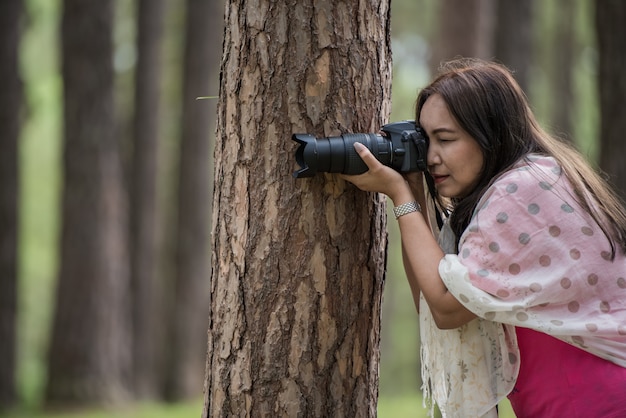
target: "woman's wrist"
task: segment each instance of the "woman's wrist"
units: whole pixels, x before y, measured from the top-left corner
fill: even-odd
[[[403,204],[411,202],[416,200],[416,199],[408,183],[404,182],[393,192],[388,195],[392,201],[394,206],[399,206]]]
[[[416,201],[410,201],[412,202],[405,203],[398,206],[393,206],[393,212],[396,219],[398,219],[403,216],[415,212],[421,212],[421,208],[420,204]]]

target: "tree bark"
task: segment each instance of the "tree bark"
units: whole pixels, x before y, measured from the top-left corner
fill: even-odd
[[[200,96],[214,95],[217,83],[211,79],[216,78],[218,72],[211,73],[211,68],[218,68],[223,22],[223,2],[216,0],[187,0],[187,7],[183,80],[181,148],[179,166],[177,231],[175,261],[174,306],[170,316],[170,340],[165,387],[165,399],[174,400],[194,398],[201,394],[203,378],[203,369],[206,353],[207,312],[209,304],[210,258],[211,171],[212,167],[211,141],[214,137],[215,117],[215,100],[196,100]]]
[[[524,91],[528,94],[530,85],[529,84],[530,70],[533,63],[533,58],[534,6],[534,0],[498,0],[496,3],[497,13],[495,32],[495,55],[497,59],[513,71],[516,79]]]
[[[121,169],[114,124],[112,50],[112,0],[64,0],[61,31],[64,105],[64,177],[63,181],[60,267],[48,363],[47,406],[54,407],[112,404],[126,400],[129,396],[130,380],[129,303],[128,262],[126,258],[126,205],[121,183]]]
[[[323,0],[280,2],[231,0],[227,1],[215,162],[215,190],[213,210],[213,250],[209,336],[203,417],[258,416],[304,417],[309,416],[356,417],[375,416],[378,386],[380,307],[386,260],[386,218],[384,197],[358,191],[334,175],[321,174],[311,179],[293,179],[295,142],[290,140],[292,132],[308,132],[321,136],[349,132],[377,132],[389,114],[391,72],[389,0],[367,2]]]
[[[441,0],[440,4],[438,32],[435,40],[431,62],[431,67],[435,73],[442,62],[458,57],[472,57],[488,59],[492,57],[494,49],[494,42],[493,38],[495,9],[494,0]]]
[[[130,207],[130,233],[132,302],[133,322],[133,358],[134,390],[138,398],[154,398],[158,396],[157,361],[157,350],[156,315],[157,280],[156,276],[158,223],[157,173],[160,145],[160,120],[162,49],[164,14],[164,0],[139,0],[137,12],[138,30],[137,43],[138,59],[135,74],[135,109],[132,153]]]
[[[626,198],[626,167],[624,163],[624,156],[626,152],[626,141],[624,141],[624,132],[626,132],[626,120],[624,113],[626,106],[626,75],[624,71],[626,63],[626,28],[623,24],[626,20],[626,3],[619,0],[604,0],[596,2],[596,30],[598,42],[599,58],[599,69],[598,73],[600,112],[600,167],[611,176],[611,182],[616,185],[623,198]]]
[[[575,63],[575,51],[577,43],[575,25],[575,13],[576,3],[569,0],[560,0],[556,1],[557,11],[554,24],[553,43],[551,51],[550,79],[554,89],[551,110],[551,124],[556,132],[564,138],[571,140],[573,133],[574,93],[573,70]]]
[[[21,124],[21,114],[23,98],[22,83],[19,74],[18,52],[20,37],[20,26],[23,9],[22,0],[0,1],[0,79],[4,83],[0,93],[0,412],[13,406],[17,402],[15,377],[16,367],[17,271],[18,226],[19,222],[18,206],[19,198],[18,165],[18,142]]]

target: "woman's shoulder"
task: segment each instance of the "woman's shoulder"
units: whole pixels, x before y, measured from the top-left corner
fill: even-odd
[[[552,157],[535,154],[530,154],[519,161],[493,181],[481,198],[474,211],[473,218],[483,214],[482,218],[490,217],[495,213],[496,217],[505,214],[522,213],[533,218],[546,220],[559,218],[566,213],[583,213],[577,202],[573,188],[556,160]]]
[[[512,167],[504,172],[493,181],[492,185],[500,187],[504,184],[509,184],[514,181],[521,183],[521,185],[539,185],[544,183],[553,184],[560,181],[563,171],[556,159],[550,156],[538,154],[529,154],[516,162]]]
[[[543,191],[570,190],[569,183],[564,177],[562,169],[558,162],[552,157],[538,154],[529,154],[521,159],[510,168],[495,178],[487,189],[481,200],[483,202],[487,199],[491,199],[497,197],[509,197],[514,194],[525,198],[529,198]]]

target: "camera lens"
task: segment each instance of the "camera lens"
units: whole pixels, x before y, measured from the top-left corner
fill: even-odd
[[[317,172],[342,173],[351,175],[365,173],[368,168],[354,148],[354,143],[359,142],[366,146],[379,161],[386,165],[390,165],[392,153],[391,142],[383,136],[371,133],[355,133],[338,136],[323,138],[317,138],[307,134],[294,134],[293,139],[301,144],[296,153],[296,159],[299,164],[303,168],[294,173],[294,177],[311,177]]]
[[[364,173],[368,169],[354,148],[355,141],[361,143],[370,150],[374,157],[384,165],[402,173],[426,170],[426,161],[428,145],[427,139],[420,128],[416,126],[415,121],[403,121],[386,124],[381,128],[384,135],[369,133],[356,133],[324,138],[317,138],[309,134],[293,134],[292,139],[300,144],[295,154],[296,160],[301,168],[292,175],[297,178],[310,177],[319,172],[341,173],[353,175]]]

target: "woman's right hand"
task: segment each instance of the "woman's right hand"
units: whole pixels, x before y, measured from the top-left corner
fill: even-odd
[[[367,147],[357,142],[354,145],[355,149],[369,169],[365,173],[357,175],[340,175],[343,179],[352,183],[364,191],[377,192],[387,195],[397,205],[415,200],[408,182],[400,173],[378,161]]]

